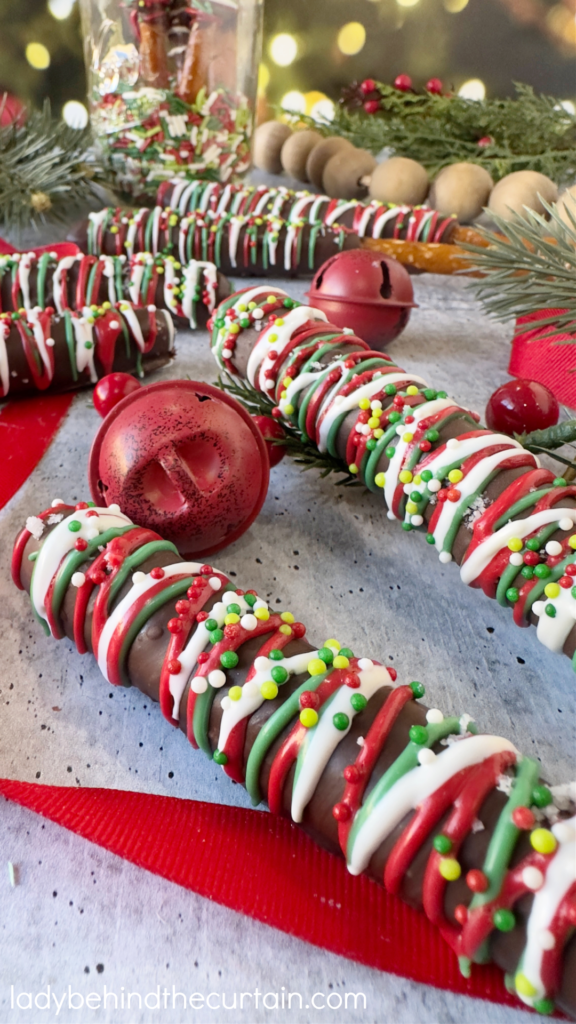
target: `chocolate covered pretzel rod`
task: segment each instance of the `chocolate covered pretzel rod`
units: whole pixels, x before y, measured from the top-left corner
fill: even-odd
[[[576,824],[573,787],[550,788],[539,781],[539,765],[500,736],[479,735],[469,715],[449,717],[414,702],[425,693],[421,682],[397,685],[395,670],[358,656],[332,638],[315,648],[292,613],[275,611],[253,591],[241,590],[213,566],[180,561],[175,547],[151,531],[134,525],[116,506],[98,509],[83,502],[71,507],[57,498],[49,509],[29,518],[14,547],[12,573],[15,585],[30,592],[34,614],[49,635],[72,638],[81,654],[91,650],[107,680],[114,685],[133,685],[158,703],[165,718],[249,791],[255,805],[266,799],[271,811],[290,817],[330,851],[344,856],[352,875],[364,872],[428,915],[459,957],[463,973],[491,957],[510,974],[510,985],[524,1003],[549,1014],[556,1004],[576,1016]]]
[[[113,306],[122,301],[130,301],[135,307],[152,306],[167,310],[178,319],[187,320],[191,328],[204,327],[213,308],[230,293],[229,281],[208,261],[190,260],[184,268],[174,257],[139,253],[129,258],[125,255],[97,257],[80,253],[59,258],[56,253],[46,252],[39,255],[33,251],[0,256],[0,312],[24,310],[28,313],[36,307],[54,306],[59,315],[68,309],[78,311],[108,302]]]
[[[273,216],[192,213],[181,217],[172,210],[157,206],[134,211],[111,207],[92,214],[74,233],[74,239],[83,250],[93,255],[119,255],[124,252],[130,257],[139,252],[173,254],[184,266],[192,259],[213,262],[223,273],[238,276],[310,276],[329,258],[343,249],[359,248],[358,235],[344,227],[326,226],[318,222],[311,224],[303,220],[288,222]]]
[[[107,302],[100,307],[94,306],[78,311],[65,310],[58,316],[51,306],[0,314],[0,399],[33,394],[44,390],[59,391],[74,390],[95,382],[101,377],[113,371],[136,373],[140,376],[169,362],[173,355],[174,325],[168,312],[154,308],[135,308],[127,301],[114,308]]]
[[[576,669],[576,486],[540,467],[538,459],[513,438],[480,427],[478,415],[462,408],[444,392],[429,387],[420,376],[403,371],[385,354],[369,351],[368,345],[350,333],[327,323],[323,312],[290,299],[280,289],[260,287],[234,294],[217,309],[212,326],[212,349],[220,367],[246,378],[275,402],[278,418],[284,417],[323,451],[338,459],[371,490],[383,496],[389,519],[400,521],[404,530],[422,532],[443,563],[457,561],[462,581],[513,610],[514,621],[521,627],[536,623],[538,639],[551,650],[569,654]]]

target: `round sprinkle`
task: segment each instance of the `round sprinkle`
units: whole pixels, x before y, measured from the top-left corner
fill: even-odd
[[[240,625],[246,630],[250,632],[256,630],[258,621],[254,615],[250,614],[247,614],[242,617],[240,621]]]
[[[220,662],[223,668],[228,669],[236,667],[238,663],[239,659],[238,654],[233,651],[226,651],[221,654],[220,658]]]
[[[439,561],[443,564],[449,564],[452,560],[452,556],[450,552],[446,552],[442,551],[439,556]]]
[[[263,698],[267,700],[272,700],[277,696],[278,692],[278,686],[272,680],[268,680],[261,684],[260,688],[260,692]]]
[[[408,470],[402,470],[399,475],[399,481],[404,484],[409,483],[413,480],[413,473]]]
[[[308,663],[307,668],[308,673],[312,676],[319,675],[326,671],[326,665],[322,660],[318,658],[314,658]]]
[[[515,552],[510,555],[509,563],[515,566],[519,567],[523,565],[523,557],[521,553]]]
[[[379,472],[374,479],[376,486],[380,488],[384,488],[386,480],[385,473]]]
[[[561,590],[560,586],[556,583],[553,582],[546,585],[544,589],[544,592],[547,598],[553,599],[559,596]]]
[[[231,687],[229,691],[228,695],[231,701],[237,701],[241,699],[242,695],[242,688],[236,684],[235,686]]]
[[[266,621],[270,618],[270,614],[268,610],[264,608],[259,608],[255,610],[254,614],[257,619],[261,621]]]
[[[344,731],[348,728],[350,723],[350,719],[348,715],[343,712],[338,712],[333,715],[332,722],[336,729],[340,731]]]
[[[431,750],[427,748],[422,748],[418,753],[418,761],[420,765],[425,766],[430,765],[435,762],[436,758],[436,754]]]
[[[283,624],[283,625],[279,627],[279,631],[281,634],[289,636],[292,635],[292,627],[287,624]]]
[[[452,849],[453,844],[451,839],[443,834],[440,834],[434,837],[433,844],[435,851],[443,856],[447,855]]]
[[[428,489],[431,493],[435,493],[440,490],[442,485],[440,480],[430,479],[428,485]]]
[[[546,544],[545,549],[547,554],[552,556],[556,556],[562,554],[563,549],[561,544],[557,541],[551,540]]]
[[[214,591],[219,591],[222,587],[222,581],[217,577],[214,576],[209,578],[208,582],[210,586]]]
[[[440,724],[444,719],[444,714],[438,709],[434,708],[428,710],[426,715],[426,719],[428,723],[433,724]]]
[[[456,859],[447,857],[442,857],[439,863],[439,872],[444,879],[448,881],[454,881],[460,877],[461,873],[461,867],[459,863]]]
[[[462,471],[458,469],[452,469],[448,474],[448,478],[450,482],[455,484],[460,482],[463,479],[464,475]]]
[[[294,623],[295,619],[294,615],[289,612],[283,612],[280,616],[281,620],[286,623],[290,624]]]
[[[455,450],[460,446],[460,442],[458,438],[450,438],[446,443],[446,448],[449,450]]]
[[[545,928],[539,935],[538,940],[540,947],[544,950],[550,950],[554,948],[556,944],[556,940],[555,937],[551,931]]]
[[[337,640],[333,639],[327,639],[323,645],[323,647],[328,647],[332,648],[336,652],[341,649],[341,644]]]
[[[353,693],[350,699],[350,703],[353,710],[357,712],[361,712],[366,707],[367,703],[367,698],[363,694],[359,693]]]
[[[523,546],[523,541],[519,538],[511,538],[508,543],[508,547],[512,552],[518,552],[522,550]]]
[[[532,792],[532,803],[539,808],[543,808],[551,804],[553,800],[552,794],[549,788],[544,785],[536,785]]]
[[[333,667],[337,669],[344,669],[348,667],[350,663],[348,658],[340,654],[335,656],[333,662]]]
[[[318,713],[312,708],[304,708],[300,713],[299,719],[301,724],[306,728],[312,728],[318,723]]]
[[[480,869],[471,869],[466,876],[466,884],[471,891],[475,893],[481,893],[486,891],[488,887],[488,880],[485,874]]]
[[[506,590],[506,599],[512,603],[518,602],[519,598],[519,593],[518,589],[514,587],[511,587]]]
[[[549,829],[541,828],[537,828],[530,834],[530,841],[533,848],[538,852],[542,854],[549,854],[554,852],[558,844],[554,835]]]
[[[425,694],[425,685],[418,681],[412,681],[409,685],[412,691],[413,695],[415,699],[421,699]]]
[[[206,678],[202,676],[198,676],[193,679],[191,684],[191,688],[194,693],[199,694],[203,693],[207,690],[208,684]]]
[[[573,534],[568,540],[568,544],[570,548],[576,550],[576,534]]]
[[[511,932],[515,926],[516,922],[515,916],[512,911],[506,908],[500,908],[493,913],[493,923],[496,929],[503,932]]]
[[[288,671],[284,667],[279,665],[275,665],[271,670],[271,675],[272,679],[276,684],[280,685],[286,682],[289,676]]]
[[[537,994],[537,990],[533,984],[528,979],[525,974],[518,972],[515,977],[515,985],[516,989],[519,994],[530,998]]]
[[[418,725],[412,725],[409,731],[409,737],[412,742],[419,745],[424,745],[428,739],[428,731],[426,727]]]
[[[132,576],[132,582],[134,585],[138,585],[144,582],[147,578],[145,573],[141,571],[136,571]]]
[[[210,685],[214,688],[221,688],[226,682],[226,676],[224,672],[219,669],[217,669],[210,672],[208,676],[208,681]]]
[[[538,869],[534,867],[526,867],[522,873],[522,880],[525,886],[531,891],[536,891],[540,889],[544,881],[543,873]]]
[[[82,523],[78,520],[71,520],[68,524],[69,531],[73,532],[77,532],[82,528]]]
[[[86,577],[84,573],[80,572],[75,572],[71,578],[71,582],[73,586],[78,588],[84,585],[86,581]]]
[[[213,755],[213,759],[218,765],[223,765],[227,764],[228,760],[227,755],[223,752],[216,750]]]
[[[564,517],[559,520],[558,526],[561,530],[566,531],[573,529],[573,520],[569,517]]]

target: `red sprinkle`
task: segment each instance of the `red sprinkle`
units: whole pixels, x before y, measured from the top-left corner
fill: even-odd
[[[75,542],[74,546],[76,550],[80,551],[84,551],[87,549],[88,545],[87,541],[82,538],[78,538]]]
[[[190,607],[190,601],[185,599],[181,599],[176,602],[175,608],[176,612],[180,615],[184,615],[189,611]]]
[[[466,876],[466,884],[471,891],[477,893],[481,893],[486,891],[488,887],[488,880],[483,872],[478,869],[471,869]]]
[[[172,659],[168,661],[167,667],[170,674],[178,674],[181,670],[181,664],[179,660],[175,659]]]
[[[346,767],[343,772],[343,776],[346,781],[350,783],[356,783],[360,781],[362,774],[356,765],[353,764]]]
[[[516,807],[512,814],[512,820],[516,827],[523,830],[531,830],[535,824],[535,816],[529,807]]]
[[[197,659],[199,664],[203,664],[207,662],[209,659],[209,654],[206,652],[202,652],[198,655]]]
[[[155,567],[150,570],[150,574],[151,578],[158,580],[164,578],[165,574],[165,570],[161,567]]]
[[[79,503],[75,505],[75,510],[84,510],[88,508],[88,506],[87,502],[79,502]]]
[[[572,576],[566,575],[558,579],[559,584],[562,588],[567,589],[571,588],[573,584],[573,580]]]
[[[540,563],[540,557],[537,551],[526,550],[523,555],[525,565],[534,566]]]
[[[181,620],[177,618],[173,618],[167,622],[167,628],[169,632],[174,634],[178,633],[182,631],[183,625]]]
[[[93,517],[98,517],[99,515],[98,511],[94,509],[89,509],[86,513],[86,518]]]
[[[447,499],[452,502],[457,502],[461,496],[461,492],[456,488],[448,488],[446,495]]]
[[[106,573],[102,570],[97,569],[92,571],[88,574],[93,583],[100,585],[106,581],[107,577]]]
[[[432,445],[430,441],[429,440],[425,440],[419,443],[419,449],[424,452],[427,452],[431,450]]]
[[[468,909],[464,904],[460,904],[455,907],[454,913],[454,917],[458,924],[463,926],[466,922],[468,918]]]
[[[572,576],[576,575],[576,564],[568,564],[570,565],[566,566],[565,572],[570,575]]]
[[[437,492],[437,500],[440,502],[444,502],[446,501],[448,497],[448,493],[446,489],[441,489],[441,490]]]
[[[301,638],[305,635],[306,631],[306,627],[303,623],[297,622],[292,625],[292,633],[295,638]]]
[[[320,706],[320,697],[313,691],[304,691],[299,698],[299,704],[302,710],[303,709],[309,708],[316,709]]]
[[[200,575],[210,575],[214,572],[211,566],[207,564],[205,564],[201,567],[200,571]]]
[[[208,613],[204,611],[200,611],[197,615],[197,620],[198,622],[202,622],[209,618],[209,613]]]
[[[359,688],[360,684],[359,680],[356,676],[352,674],[348,674],[345,678],[345,684],[348,688],[355,689]]]
[[[350,819],[351,815],[351,809],[346,803],[342,802],[334,805],[332,812],[334,818],[338,821],[346,821]]]

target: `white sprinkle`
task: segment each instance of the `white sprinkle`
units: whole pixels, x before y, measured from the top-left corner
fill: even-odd
[[[538,937],[538,942],[541,948],[546,951],[550,950],[554,948],[556,944],[556,940],[552,932],[545,928]]]
[[[26,521],[26,530],[37,540],[39,540],[44,530],[44,523],[39,517],[33,516],[29,516]]]
[[[273,380],[267,379],[265,382],[265,389],[269,391],[274,390],[275,384]]]
[[[529,866],[524,869],[522,873],[522,881],[529,890],[536,891],[542,887],[544,880],[543,873],[535,867]]]
[[[450,450],[456,449],[460,446],[460,442],[458,438],[450,438],[446,443],[446,448]]]
[[[397,518],[392,510],[388,510],[387,514],[387,518],[390,520],[394,520]]]
[[[545,549],[548,555],[554,556],[558,555],[562,553],[562,545],[557,541],[550,541],[546,544]]]
[[[424,523],[423,517],[422,515],[416,514],[411,517],[411,521],[412,525],[416,526],[420,526]]]
[[[252,682],[249,682],[244,684],[242,688],[243,694],[247,697],[254,697],[258,695],[260,691],[256,683]]]
[[[229,696],[227,696],[222,699],[221,703],[222,711],[226,711],[232,706],[232,702]]]
[[[358,666],[361,671],[365,671],[369,670],[373,668],[373,662],[369,659],[363,658],[358,661]]]
[[[365,742],[365,741],[364,737],[360,736],[359,736],[356,741],[358,746],[363,747]]]
[[[151,304],[147,306],[147,308],[148,312],[152,312],[150,313],[156,312],[157,307],[155,305]]]
[[[258,621],[254,615],[250,614],[246,614],[241,617],[240,624],[246,631],[254,631],[257,627]]]
[[[268,670],[269,666],[269,659],[264,656],[260,656],[255,659],[254,667],[257,672],[264,672]]]
[[[210,577],[208,581],[210,586],[214,591],[218,591],[222,588],[222,584],[221,580],[217,577]]]
[[[422,766],[426,766],[432,764],[436,759],[436,754],[431,750],[427,748],[424,748],[419,751],[418,756],[418,761]]]
[[[222,354],[223,359],[228,359],[232,358],[233,354],[232,350],[225,348],[227,349],[223,349]]]
[[[406,429],[405,425],[399,424],[396,428],[396,434],[400,436],[404,433]]]
[[[566,531],[572,530],[574,526],[573,520],[569,517],[564,517],[559,521],[558,525],[561,530]]]
[[[116,320],[112,320],[109,325],[111,329],[115,330],[120,328],[120,322]]]
[[[542,615],[544,612],[545,603],[542,601],[536,601],[532,606],[533,613],[538,616]]]
[[[86,581],[86,577],[84,573],[80,572],[75,572],[71,578],[71,582],[73,586],[79,588],[83,586]]]
[[[375,400],[371,402],[371,409],[381,409],[382,407],[382,402],[379,400]]]
[[[220,669],[216,669],[209,673],[208,681],[213,688],[221,688],[226,682],[226,676],[224,672]]]
[[[428,710],[426,714],[426,719],[428,723],[435,724],[440,724],[444,719],[444,714],[438,709],[434,708]]]
[[[553,833],[558,842],[562,844],[573,841],[575,837],[574,829],[566,821],[558,821],[552,828]]]
[[[146,580],[146,574],[141,571],[136,571],[132,576],[132,582],[134,585],[138,585]]]
[[[199,694],[204,693],[207,689],[208,684],[206,678],[202,676],[197,676],[192,680],[191,685],[191,689],[194,693]]]
[[[233,591],[227,591],[222,594],[221,602],[227,609],[230,604],[238,603],[237,602],[242,599]]]
[[[355,428],[355,429],[357,433],[362,434],[363,432],[363,424],[359,423],[358,423]]]
[[[258,308],[253,310],[251,315],[254,320],[259,320],[263,319],[264,315],[264,313],[260,308],[259,310]]]
[[[517,566],[521,566],[523,563],[523,555],[519,552],[515,552],[510,555],[509,562],[512,565]]]
[[[428,482],[427,486],[429,491],[433,493],[437,492],[441,489],[442,483],[438,480],[433,479]]]
[[[13,889],[17,886],[18,882],[17,874],[17,870],[12,861],[8,861],[8,874],[10,885]]]
[[[254,610],[263,609],[268,609],[268,605],[267,602],[259,598],[258,598],[254,604],[253,606]]]
[[[45,340],[46,347],[54,347],[55,345],[55,340],[50,337]]]
[[[409,495],[411,494],[413,489],[413,485],[409,483],[405,485],[403,489],[405,494]]]
[[[121,512],[120,506],[116,503],[115,503],[108,505],[108,510],[112,513],[116,514],[120,514]]]
[[[443,564],[449,564],[452,560],[452,555],[450,552],[446,552],[442,551],[439,556],[439,561]]]

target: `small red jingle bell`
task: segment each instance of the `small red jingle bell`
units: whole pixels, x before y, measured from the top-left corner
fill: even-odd
[[[139,525],[153,530],[176,545],[183,557],[204,557],[230,544],[248,529],[260,511],[268,490],[269,464],[265,442],[257,426],[236,400],[209,384],[185,380],[172,380],[149,385],[131,393],[112,408],[100,426],[90,453],[89,479],[92,496],[98,505],[118,504],[123,512]]]
[[[322,310],[327,316],[330,322],[340,327],[353,329],[354,333],[369,343],[374,350],[382,351],[386,345],[399,335],[408,322],[411,308],[415,307],[412,282],[408,273],[400,263],[393,259],[365,250],[358,249],[339,253],[327,261],[317,272],[307,295],[310,304]]]

